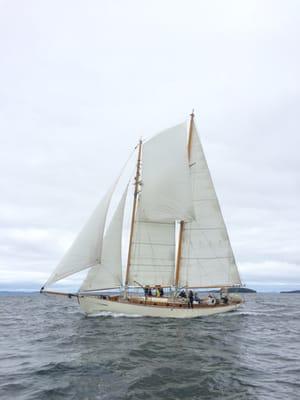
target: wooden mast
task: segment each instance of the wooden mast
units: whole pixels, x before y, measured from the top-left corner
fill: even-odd
[[[131,255],[132,247],[133,231],[134,225],[137,206],[137,201],[139,190],[140,183],[141,167],[141,155],[142,145],[142,141],[140,138],[138,145],[138,153],[136,171],[134,186],[135,185],[133,204],[133,207],[131,221],[129,244],[126,273],[125,284],[125,288],[128,286],[129,274]]]
[[[180,265],[182,250],[182,240],[184,224],[184,221],[181,220],[179,226],[179,234],[177,251],[176,266],[175,283],[175,287],[178,288],[179,278],[180,269]],[[187,147],[188,155],[188,161],[190,161],[191,150],[192,136],[192,132],[194,117],[194,111],[193,109],[190,115],[190,119],[188,137]]]
[[[191,148],[192,138],[192,132],[194,117],[194,109],[193,109],[191,114],[190,115],[189,134],[188,132],[188,143],[187,147],[188,151],[188,159],[190,163]]]

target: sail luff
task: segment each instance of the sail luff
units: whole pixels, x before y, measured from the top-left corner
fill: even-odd
[[[129,285],[128,284],[129,276],[130,264],[131,260],[132,246],[133,232],[136,213],[139,189],[140,182],[141,166],[142,144],[142,140],[140,139],[138,146],[138,151],[137,162],[135,180],[135,188],[134,193],[133,206],[131,220],[130,232],[128,253],[126,270],[125,281],[125,286]]]
[[[180,221],[179,228],[179,236],[178,240],[177,251],[175,277],[175,287],[178,287],[179,282],[180,270],[181,259],[182,249],[182,241],[184,225],[184,221]],[[188,162],[190,162],[191,147],[192,141],[192,133],[194,117],[194,109],[190,115],[190,118],[189,129],[187,146],[188,158]]]

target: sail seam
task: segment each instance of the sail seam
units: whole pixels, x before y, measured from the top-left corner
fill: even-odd
[[[140,222],[149,224],[164,225],[171,225],[173,224],[169,222],[165,222],[153,221],[149,220],[137,219],[136,222]]]
[[[134,263],[131,265],[136,265],[144,267],[153,267],[151,266],[160,267],[173,267],[173,264],[160,264],[153,262],[152,264],[148,264]],[[154,260],[157,260],[157,258],[151,258],[152,262]]]
[[[189,260],[189,259],[192,260],[206,260],[223,259],[233,259],[233,256],[226,256],[222,257],[181,257],[182,259]]]
[[[221,230],[225,232],[225,229],[222,227],[204,227],[200,228],[196,227],[186,227],[185,225],[184,230],[187,231],[199,231],[216,230]]]
[[[137,242],[135,241],[131,243],[136,244],[148,246],[153,246],[151,245],[160,246],[171,247],[175,247],[175,245],[173,244],[167,244],[155,242],[150,243],[148,242]]]

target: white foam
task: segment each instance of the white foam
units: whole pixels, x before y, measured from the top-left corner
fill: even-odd
[[[132,318],[139,318],[143,316],[141,315],[129,314],[119,313],[115,313],[107,311],[103,311],[95,314],[88,315],[88,317],[108,317],[117,318],[121,317]]]
[[[243,311],[237,311],[236,314],[241,315],[247,315],[258,316],[262,316],[267,315],[266,313],[262,312],[263,313],[259,312]]]

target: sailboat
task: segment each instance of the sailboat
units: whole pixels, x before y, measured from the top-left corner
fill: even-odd
[[[88,316],[94,316],[106,312],[155,317],[176,318],[191,318],[236,310],[244,301],[237,295],[229,295],[228,288],[241,286],[241,281],[227,231],[195,123],[194,111],[189,120],[161,132],[146,141],[140,140],[136,148],[136,164],[134,176],[127,184],[113,215],[108,223],[108,213],[113,195],[119,183],[119,178],[107,192],[68,251],[42,288],[41,293],[58,294],[48,289],[53,284],[85,269],[89,269],[78,292],[69,296],[76,296],[81,309]],[[124,213],[128,202],[132,205],[126,268],[123,274]],[[225,295],[225,300],[211,296],[195,301],[193,296],[196,289],[211,290],[212,288],[221,289]],[[130,193],[131,181],[134,190]],[[155,288],[157,295],[152,294]]]

